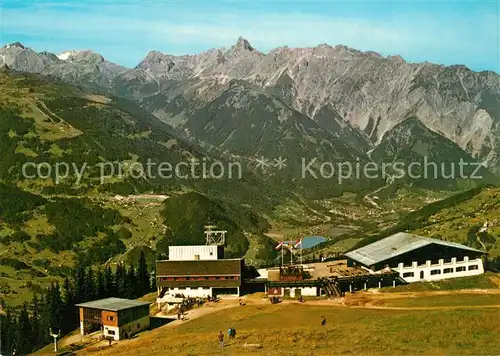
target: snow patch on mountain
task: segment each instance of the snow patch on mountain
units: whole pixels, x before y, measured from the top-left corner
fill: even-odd
[[[75,51],[68,51],[58,54],[57,57],[61,60],[65,61],[67,60],[72,56],[73,56],[79,52]]]

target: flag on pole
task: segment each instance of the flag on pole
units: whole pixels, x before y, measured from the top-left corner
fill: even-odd
[[[302,245],[302,239],[300,239],[296,241],[294,247],[297,248]]]
[[[279,242],[280,243],[276,246],[276,250],[278,250],[283,246],[284,242],[285,241],[283,241]]]

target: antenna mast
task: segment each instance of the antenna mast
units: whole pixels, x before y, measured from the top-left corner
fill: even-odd
[[[205,230],[206,241],[206,245],[220,245],[224,246],[225,244],[225,238],[227,231],[225,230],[216,230],[217,226],[209,224],[204,226]]]
[[[49,327],[49,332],[50,336],[54,338],[54,352],[58,352],[58,347],[57,340],[60,336],[60,329],[58,333],[58,334],[53,333],[52,329],[50,328]]]

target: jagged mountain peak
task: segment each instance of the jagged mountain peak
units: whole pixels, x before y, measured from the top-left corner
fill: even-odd
[[[403,57],[399,55],[390,55],[392,56],[388,56],[387,58],[392,61],[399,63],[405,63],[405,61]]]
[[[247,51],[251,52],[255,50],[255,48],[251,46],[251,45],[248,40],[241,36],[240,36],[237,41],[235,45],[231,47],[230,51],[234,53],[235,52],[243,51]]]
[[[373,51],[367,51],[363,53],[365,53],[365,55],[366,55],[379,58],[383,58],[383,57],[380,53]]]
[[[17,47],[15,48],[25,49],[26,47],[22,44],[19,42],[13,42],[15,43],[8,44],[3,48],[9,49],[7,48],[12,48]]]

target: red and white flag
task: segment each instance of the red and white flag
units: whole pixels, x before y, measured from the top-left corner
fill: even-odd
[[[276,246],[276,250],[278,250],[283,246],[284,242],[285,241],[283,241],[279,242],[280,243]]]
[[[296,241],[294,247],[297,248],[302,245],[302,239],[300,239]]]

